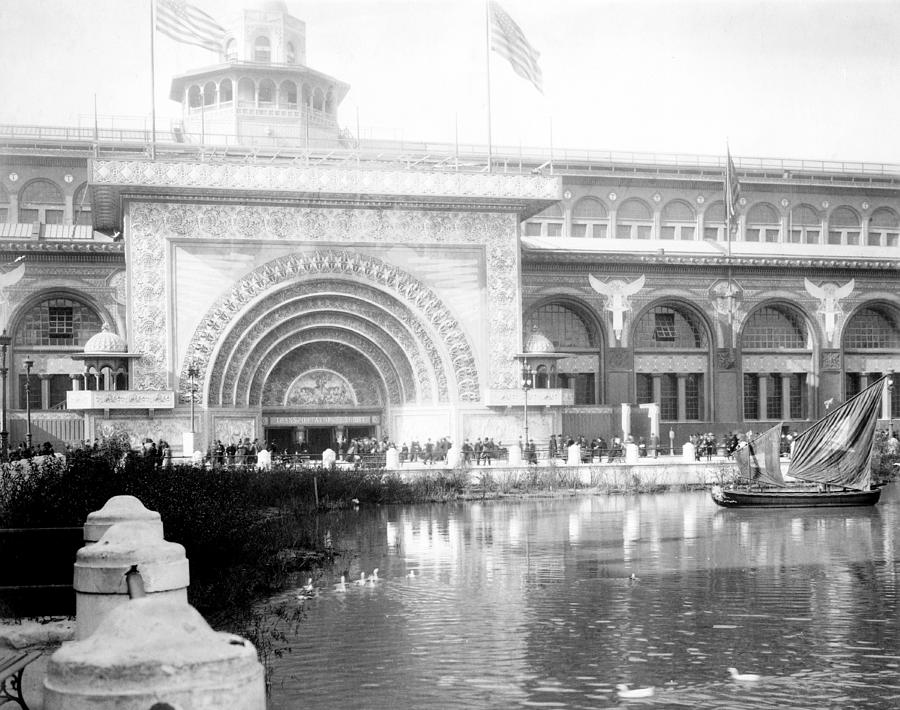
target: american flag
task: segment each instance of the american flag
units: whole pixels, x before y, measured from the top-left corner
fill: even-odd
[[[163,34],[179,42],[199,46],[216,52],[221,51],[226,30],[215,21],[212,17],[195,6],[188,3],[183,0],[156,0],[156,29]]]
[[[740,185],[734,163],[730,154],[730,148],[726,146],[727,160],[725,182],[725,196],[726,218],[727,226],[729,234],[737,230],[737,209],[740,197]]]
[[[542,86],[542,72],[538,64],[539,52],[533,48],[518,25],[504,9],[496,2],[491,0],[489,5],[491,49],[507,59],[516,73],[531,82],[539,92],[543,93]]]

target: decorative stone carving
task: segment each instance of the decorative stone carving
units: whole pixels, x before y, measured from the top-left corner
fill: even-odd
[[[256,419],[252,417],[215,416],[213,428],[214,434],[214,440],[222,441],[226,445],[232,442],[236,443],[246,438],[252,441],[258,437],[256,430]]]
[[[630,297],[635,295],[643,288],[645,281],[644,275],[631,282],[618,279],[614,279],[604,282],[589,274],[589,282],[593,289],[605,298],[605,309],[612,312],[613,322],[613,329],[616,339],[620,344],[624,325],[624,312],[631,310]]]
[[[335,372],[323,370],[314,370],[303,374],[291,384],[285,396],[284,405],[289,407],[354,406],[358,403],[354,390],[348,381]]]
[[[159,419],[116,417],[95,419],[94,428],[94,434],[97,439],[125,433],[128,437],[132,448],[139,449],[144,439],[149,438],[158,443],[161,440],[167,441],[173,447],[180,448],[182,439],[182,433],[190,430],[190,422],[188,417],[179,417]]]
[[[656,354],[640,354],[634,356],[633,366],[634,372],[655,373],[676,373],[705,372],[708,368],[709,359],[707,354],[684,354],[672,355],[664,353]]]
[[[632,371],[632,361],[631,350],[627,348],[609,348],[607,362],[609,371]]]
[[[829,344],[836,345],[834,338],[838,319],[843,317],[843,310],[840,301],[850,295],[855,287],[855,279],[851,280],[842,286],[835,283],[829,282],[818,285],[811,282],[808,278],[804,278],[804,284],[807,292],[819,301],[819,306],[817,313],[823,321],[826,338]]]
[[[823,350],[821,352],[821,371],[841,371],[841,350]]]
[[[743,354],[742,359],[742,368],[744,372],[769,373],[773,372],[786,373],[809,373],[814,371],[811,354],[804,354],[798,353],[781,355],[777,354]]]
[[[720,348],[716,350],[717,360],[717,368],[720,370],[732,370],[735,368],[736,360],[735,352],[733,348]]]

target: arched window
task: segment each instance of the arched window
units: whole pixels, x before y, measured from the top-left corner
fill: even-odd
[[[259,82],[258,89],[258,103],[260,106],[273,105],[275,98],[275,83],[270,79],[264,79]]]
[[[636,326],[635,335],[635,347],[643,349],[706,349],[708,342],[704,325],[694,313],[686,309],[669,306],[657,306],[644,314]]]
[[[558,204],[554,204],[524,223],[524,235],[533,237],[542,236],[558,237],[562,235],[563,229],[563,213],[561,208]]]
[[[219,97],[220,105],[223,104],[230,103],[233,99],[233,87],[232,80],[228,78],[221,80],[219,88]]]
[[[286,63],[290,64],[294,64],[296,60],[296,53],[295,46],[293,42],[288,42],[286,46]]]
[[[89,192],[87,188],[87,183],[84,183],[77,188],[74,194],[73,203],[73,223],[80,225],[92,225],[91,201]]]
[[[571,236],[578,237],[607,238],[608,234],[608,215],[606,207],[600,200],[590,197],[581,198],[572,208],[572,231]]]
[[[822,220],[818,212],[810,205],[802,204],[792,208],[790,216],[790,243],[819,244],[821,235]]]
[[[577,310],[560,303],[551,303],[534,310],[525,319],[525,339],[536,329],[550,339],[557,351],[572,353],[573,357],[561,360],[552,368],[556,370],[556,379],[555,383],[553,372],[549,373],[549,385],[567,388],[574,390],[574,400],[577,405],[596,404],[599,400],[599,359],[597,338],[585,319]],[[540,384],[544,383],[547,378],[540,378]]]
[[[16,331],[15,344],[19,346],[59,346],[82,347],[88,339],[101,330],[102,322],[98,314],[87,305],[69,298],[54,298],[40,302],[28,311]]]
[[[296,82],[285,80],[279,85],[279,104],[281,107],[285,107],[296,110],[298,101],[298,94]]]
[[[704,212],[704,239],[715,241],[726,241],[728,236],[726,230],[726,218],[725,205],[723,201],[718,201],[709,205]]]
[[[896,351],[900,350],[900,323],[895,313],[884,308],[878,307],[866,307],[855,313],[844,328],[844,348],[850,350],[887,350]]]
[[[312,105],[314,109],[321,111],[324,109],[324,92],[320,87],[316,87],[313,92]]]
[[[238,82],[238,100],[240,105],[247,106],[254,106],[256,99],[256,86],[253,80],[247,77],[241,77]]]
[[[616,239],[650,239],[652,235],[653,221],[652,210],[643,202],[635,198],[626,199],[618,208],[616,215]]]
[[[304,106],[312,106],[312,97],[311,90],[308,84],[301,84],[301,101]]]
[[[237,61],[237,44],[235,39],[231,38],[227,40],[225,47],[225,61]]]
[[[62,190],[52,181],[44,179],[37,179],[24,186],[19,197],[19,223],[30,223],[39,222],[47,224],[61,224],[63,221],[65,202]]]
[[[898,246],[898,235],[900,235],[900,219],[895,211],[889,208],[883,207],[875,210],[872,215],[869,221],[868,238],[867,242],[869,246],[875,246],[894,247]]]
[[[661,220],[662,220],[660,237],[664,239],[677,240],[694,240],[696,236],[696,215],[692,207],[687,202],[676,200],[666,204],[662,211]]]
[[[828,244],[837,245],[859,245],[861,228],[861,222],[858,214],[852,208],[841,206],[835,209],[828,218]]]
[[[782,306],[768,306],[756,310],[748,319],[742,331],[741,340],[743,349],[761,349],[772,350],[795,349],[808,349],[810,345],[810,339],[807,328],[800,315],[793,310]]]
[[[267,37],[261,36],[256,38],[254,43],[253,58],[254,62],[263,62],[267,63],[271,62],[271,45],[270,41]]]
[[[204,106],[213,106],[216,104],[217,92],[216,86],[214,82],[210,81],[205,84],[203,88],[203,102]]]
[[[196,85],[192,85],[188,91],[188,107],[192,109],[195,108],[199,108],[202,104],[202,97],[201,88]]]
[[[777,210],[771,205],[767,203],[759,203],[752,206],[747,214],[745,240],[749,242],[778,242],[781,228],[781,219]]]

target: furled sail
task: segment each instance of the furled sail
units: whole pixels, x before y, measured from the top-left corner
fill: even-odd
[[[882,378],[820,420],[796,439],[787,475],[803,480],[861,490],[869,490],[871,479],[871,462],[874,434],[885,384]]]
[[[779,423],[752,440],[746,445],[734,451],[734,457],[742,474],[753,482],[757,482],[769,485],[784,486],[785,482],[781,474],[780,463],[780,450],[782,423]]]

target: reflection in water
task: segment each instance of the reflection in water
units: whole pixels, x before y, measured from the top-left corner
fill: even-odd
[[[717,508],[705,492],[618,497],[596,497],[383,508],[348,513],[351,536],[339,545],[355,551],[320,585],[328,591],[346,567],[349,580],[378,567],[381,580],[373,586],[355,587],[344,594],[325,593],[308,603],[308,617],[277,664],[270,708],[495,708],[528,707],[591,708],[639,705],[704,708],[879,708],[900,706],[900,639],[894,535],[900,518],[900,490],[887,488],[878,507],[855,509],[734,510]],[[654,696],[635,701],[618,699],[615,686],[656,687]],[[751,685],[730,679],[728,667],[764,676]]]

